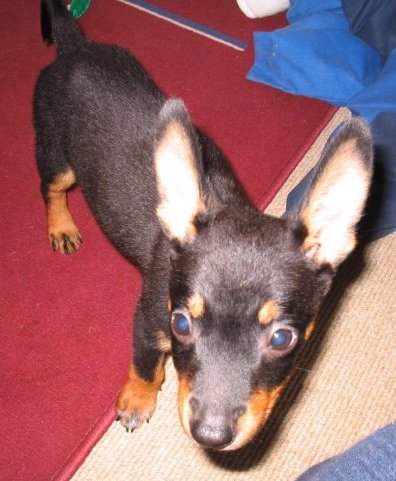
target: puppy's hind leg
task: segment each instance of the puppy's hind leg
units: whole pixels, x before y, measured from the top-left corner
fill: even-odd
[[[47,77],[45,70],[36,88],[34,100],[34,116],[36,135],[36,158],[38,170],[41,178],[41,192],[45,202],[48,234],[53,250],[66,255],[76,251],[81,243],[81,235],[68,208],[67,197],[67,191],[75,184],[76,180],[65,151],[64,126],[63,118],[59,111],[59,94],[56,87]]]
[[[69,254],[77,250],[82,241],[80,233],[69,210],[67,200],[67,190],[71,188],[75,182],[75,175],[70,167],[64,171],[55,175],[48,183],[42,182],[42,192],[46,204],[47,224],[48,234],[52,247],[54,251],[59,251],[63,254]]]

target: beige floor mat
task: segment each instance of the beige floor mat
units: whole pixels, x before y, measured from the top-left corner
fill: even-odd
[[[159,398],[158,408],[150,423],[131,435],[114,423],[74,476],[72,481],[130,481],[134,480],[157,481],[174,481],[190,479],[196,481],[260,480],[271,481],[292,481],[309,466],[341,451],[371,432],[396,418],[396,356],[395,352],[396,340],[395,276],[396,268],[396,236],[392,235],[372,244],[363,253],[357,253],[343,267],[338,276],[336,287],[324,305],[320,318],[321,329],[316,333],[313,346],[299,361],[296,379],[264,433],[249,449],[230,455],[209,455],[193,443],[183,432],[179,423],[176,406],[176,382],[172,363],[168,364],[167,379]],[[350,114],[342,108],[308,153],[266,211],[278,215],[283,213],[287,193],[315,163],[328,136],[339,123]]]

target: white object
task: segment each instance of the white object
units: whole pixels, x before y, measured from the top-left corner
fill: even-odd
[[[236,0],[239,7],[246,16],[250,18],[258,18],[263,17],[270,16],[283,11],[287,10],[290,6],[290,0]]]

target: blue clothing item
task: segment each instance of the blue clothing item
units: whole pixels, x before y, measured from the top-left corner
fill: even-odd
[[[334,12],[340,12],[340,0],[324,0],[320,2],[309,0],[291,0],[287,15],[290,23],[294,23],[298,21],[317,14],[322,14],[325,12],[329,13]]]
[[[345,13],[349,20],[351,32],[360,37],[376,50],[385,59],[396,46],[396,4],[395,0],[371,0],[367,1],[357,0],[343,0],[343,6]]]
[[[394,0],[381,0],[381,8],[377,12],[378,0],[292,0],[288,16],[290,26],[273,32],[255,32],[255,62],[248,74],[249,79],[265,83],[290,93],[322,99],[337,105],[348,106],[354,114],[364,117],[371,125],[376,150],[374,180],[367,213],[361,224],[361,232],[367,241],[378,239],[396,230],[396,34],[396,8]],[[309,175],[290,193],[287,203],[287,210],[293,209],[300,201],[308,184]],[[364,40],[351,32],[351,28],[357,32],[361,32]],[[351,19],[346,16],[343,5],[351,15]],[[375,50],[370,45],[380,49]]]
[[[369,85],[347,101],[348,106],[355,114],[364,116],[368,122],[372,122],[380,112],[386,112],[396,114],[396,47],[386,60],[383,67],[376,77],[376,79]]]
[[[288,13],[289,26],[272,32],[254,32],[255,56],[254,64],[248,73],[248,79],[271,85],[287,92],[322,99],[338,105],[346,105],[348,100],[374,81],[381,70],[382,65],[380,56],[359,38],[350,33],[349,24],[341,5],[341,0],[322,0],[318,2],[310,0],[294,0]]]
[[[393,423],[380,430],[377,431],[354,446],[341,455],[329,459],[312,467],[295,481],[396,481],[396,423]]]

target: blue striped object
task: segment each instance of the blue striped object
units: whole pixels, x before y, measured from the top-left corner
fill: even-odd
[[[199,23],[189,20],[143,0],[119,0],[121,2],[158,17],[184,28],[238,50],[245,50],[249,44],[245,42],[217,31]]]

